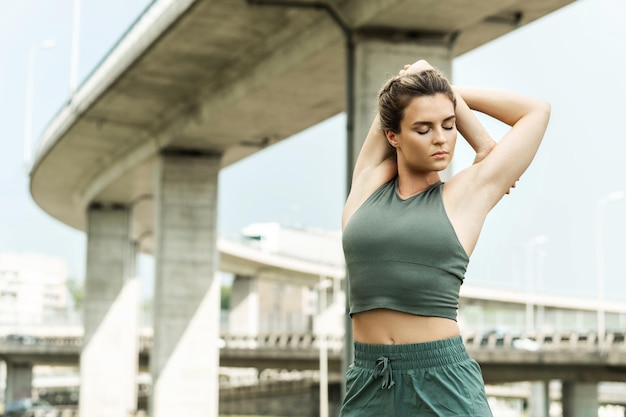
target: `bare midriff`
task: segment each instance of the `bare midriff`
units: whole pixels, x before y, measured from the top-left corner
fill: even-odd
[[[457,322],[451,319],[438,317],[420,316],[387,309],[375,309],[352,315],[353,336],[355,341],[371,344],[405,344],[426,342],[454,337],[460,334]]]

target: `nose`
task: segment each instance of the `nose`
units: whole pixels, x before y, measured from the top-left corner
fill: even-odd
[[[444,144],[448,141],[447,140],[445,133],[441,127],[434,129],[433,142],[433,143],[439,145]]]

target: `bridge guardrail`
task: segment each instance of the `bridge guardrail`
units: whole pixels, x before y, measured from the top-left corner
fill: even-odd
[[[559,333],[541,334],[467,334],[463,335],[464,342],[468,349],[486,349],[509,348],[527,350],[567,350],[572,349],[579,350],[583,349],[590,350],[598,349],[598,338],[595,332],[578,333],[574,332],[557,332]],[[273,332],[255,335],[233,334],[223,333],[219,340],[219,346],[223,349],[316,349],[320,347],[321,340],[319,335],[311,332],[290,333],[286,332]],[[80,348],[82,344],[82,336],[44,336],[22,335],[8,335],[0,339],[0,346],[43,347],[73,347]],[[605,341],[605,345],[608,349],[626,351],[626,332],[608,332]],[[326,348],[331,351],[340,351],[343,347],[343,335],[326,335]],[[152,346],[152,337],[148,335],[139,335],[139,351],[146,354]]]
[[[599,339],[596,332],[587,332],[583,333],[575,332],[554,332],[556,333],[518,334],[507,333],[503,334],[492,333],[484,334],[467,334],[463,336],[464,342],[468,348],[505,348],[509,347],[526,350],[565,350],[572,349],[579,350],[583,349],[592,350],[598,349],[599,343]],[[607,348],[626,351],[626,333],[622,332],[607,332],[605,340],[605,345]]]

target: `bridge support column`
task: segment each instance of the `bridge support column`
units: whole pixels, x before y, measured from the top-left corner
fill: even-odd
[[[377,95],[384,82],[392,75],[396,74],[406,64],[410,64],[420,59],[424,59],[445,73],[447,77],[452,78],[452,63],[453,57],[452,44],[447,42],[427,42],[421,43],[414,38],[406,38],[402,41],[403,33],[389,33],[386,38],[382,36],[371,36],[359,33],[354,48],[354,55],[348,59],[352,61],[353,67],[348,69],[348,92],[346,108],[348,121],[347,144],[347,186],[349,191],[354,166],[377,110]],[[342,368],[344,375],[348,365],[353,359],[353,342],[350,317],[346,313],[344,345],[344,354]],[[344,291],[346,295],[346,309],[349,309],[347,280],[344,280]],[[442,179],[446,180],[451,167],[442,173]],[[350,124],[354,126],[351,133]]]
[[[80,361],[81,379],[79,401],[79,415],[94,417],[116,417],[127,416],[137,409],[138,329],[139,303],[139,284],[134,272],[136,252],[130,236],[130,209],[124,206],[105,206],[93,205],[88,209],[87,251],[84,315],[84,335]]]
[[[530,416],[535,417],[549,417],[549,408],[550,404],[549,391],[549,381],[532,381],[530,388],[530,393],[528,405]]]
[[[230,303],[231,309],[229,316],[229,333],[233,334],[248,335],[257,335],[259,331],[259,298],[257,285],[258,281],[257,277],[237,275],[234,279],[232,286]]]
[[[450,80],[452,76],[452,62],[453,56],[451,45],[445,44],[428,44],[420,43],[414,39],[408,39],[403,42],[391,34],[390,39],[378,38],[370,38],[360,35],[355,50],[354,89],[352,100],[354,100],[354,134],[349,149],[353,155],[348,155],[349,160],[348,171],[351,175],[357,157],[368,132],[377,109],[377,95],[384,82],[392,75],[396,74],[406,64],[410,64],[420,59],[425,59],[430,63],[441,70]]]
[[[164,150],[156,167],[155,260],[154,336],[150,361],[152,384],[149,412],[151,417],[190,416],[214,417],[218,415],[219,315],[219,297],[220,285],[217,274],[217,189],[220,157],[216,155],[205,155]]]
[[[33,365],[29,363],[17,363],[6,361],[6,371],[5,404],[18,399],[32,396]]]
[[[563,381],[562,386],[562,401],[563,417],[586,417],[597,416],[599,404],[598,397],[598,388],[596,383],[588,383]]]

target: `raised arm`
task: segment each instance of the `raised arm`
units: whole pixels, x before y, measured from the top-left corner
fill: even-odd
[[[367,178],[373,174],[376,175],[376,171],[381,169],[386,172],[389,168],[396,168],[396,171],[388,173],[393,175],[398,172],[395,165],[395,153],[393,148],[388,142],[380,126],[379,114],[376,115],[366,137],[358,156],[353,173],[352,183],[353,186],[360,181]],[[388,164],[391,160],[392,164]],[[391,167],[386,165],[394,165]],[[393,178],[390,175],[389,179]]]
[[[456,110],[455,108],[457,130],[461,133],[463,137],[473,149],[476,153],[474,163],[478,163],[486,157],[497,144],[478,119],[473,111],[469,107],[456,87],[453,87],[456,99]]]
[[[351,187],[344,209],[342,219],[342,226],[344,226],[357,208],[380,186],[393,178],[397,173],[397,169],[396,156],[394,150],[389,144],[381,129],[378,113],[371,126],[358,156],[353,173]]]
[[[521,177],[532,161],[546,131],[550,115],[550,105],[545,101],[519,94],[505,91],[477,88],[457,87],[456,90],[471,109],[484,113],[504,123],[508,124],[511,128],[485,158],[472,168],[475,172],[474,183],[475,187],[492,206],[508,191],[510,186]]]

